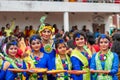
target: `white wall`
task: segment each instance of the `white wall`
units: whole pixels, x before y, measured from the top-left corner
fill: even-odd
[[[8,22],[9,24],[12,19],[13,21],[13,18],[16,18],[15,22],[17,26],[18,25],[19,25],[21,30],[24,30],[24,26],[29,25],[33,25],[35,30],[36,28],[37,30],[38,25],[40,25],[40,24],[39,20],[41,16],[45,15],[45,13],[41,13],[37,12],[35,13],[31,12],[33,13],[26,12],[28,13],[22,12],[1,12],[0,15],[0,27],[5,26]],[[70,28],[70,30],[73,25],[78,25],[78,28],[81,29],[82,29],[82,26],[85,25],[86,25],[88,29],[90,29],[91,32],[92,30],[93,16],[95,16],[95,14],[93,13],[69,13]],[[63,23],[63,13],[48,13],[48,16],[45,22],[50,23],[52,26],[54,23],[57,24],[58,28],[61,29],[62,29]],[[109,30],[109,23],[110,25],[108,18],[110,14],[111,16],[111,13],[98,13],[98,15],[103,16],[105,18],[105,22],[106,26],[105,29],[106,31]]]
[[[59,2],[55,1],[57,2],[49,1],[6,1],[2,0],[4,1],[0,1],[0,11],[23,11],[28,12],[26,11],[33,12],[40,12],[38,11],[45,12],[43,11],[50,12],[66,12],[64,11],[73,12],[116,12],[120,13],[120,6],[119,4],[103,3],[88,3],[72,2]]]

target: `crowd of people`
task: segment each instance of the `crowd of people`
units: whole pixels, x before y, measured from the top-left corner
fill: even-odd
[[[77,26],[73,26],[72,30],[69,32],[64,32],[64,30],[59,31],[56,26],[56,24],[55,23],[52,27],[50,24],[44,23],[45,18],[44,16],[41,20],[41,24],[38,30],[37,31],[33,30],[32,26],[30,26],[29,29],[27,25],[25,29],[24,33],[20,32],[19,31],[19,26],[16,26],[14,31],[13,28],[14,22],[13,20],[11,27],[10,24],[7,24],[5,29],[3,26],[1,29],[0,36],[0,49],[1,47],[0,53],[1,51],[0,58],[0,80],[119,80],[117,75],[119,67],[120,51],[120,34],[119,30],[115,29],[112,35],[101,34],[101,33],[97,34],[97,36],[93,33],[88,30],[87,30],[85,26],[82,30],[78,30]],[[60,72],[56,73],[52,72],[51,73],[43,72],[45,73],[39,72],[41,73],[32,72],[31,69],[35,69],[36,68],[41,68],[46,69],[47,67],[47,71],[58,70],[60,71]],[[20,70],[18,69],[27,70],[29,71],[16,72],[9,69],[15,69]],[[65,70],[65,72],[61,72],[62,70]]]

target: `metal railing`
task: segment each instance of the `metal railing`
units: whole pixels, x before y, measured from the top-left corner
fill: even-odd
[[[119,3],[120,5],[120,0],[3,0],[6,1],[58,1],[56,2],[60,1],[64,2],[62,1],[69,2],[82,2],[86,3],[84,2],[89,3]]]

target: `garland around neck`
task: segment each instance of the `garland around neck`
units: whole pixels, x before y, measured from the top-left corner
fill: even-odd
[[[53,44],[53,40],[49,39],[47,43],[45,43],[43,39],[41,41],[43,45],[48,44],[52,45]]]

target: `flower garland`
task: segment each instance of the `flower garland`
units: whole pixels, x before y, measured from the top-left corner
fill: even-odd
[[[99,58],[101,61],[105,61],[107,58],[108,57],[104,54],[101,54],[100,53]]]

